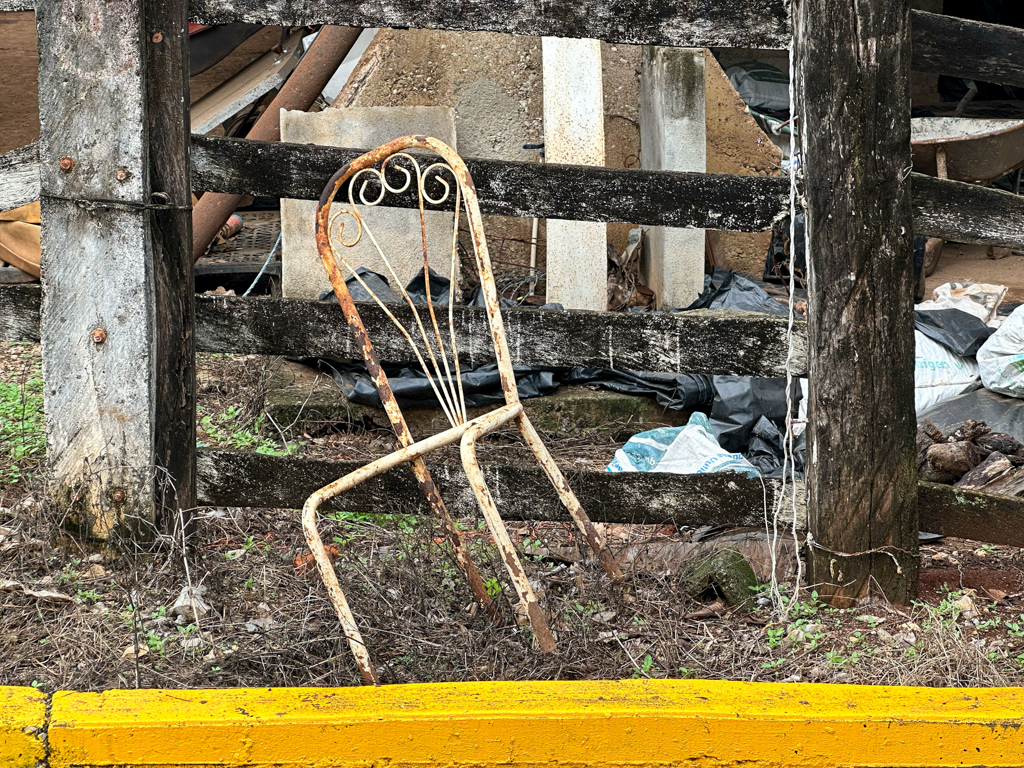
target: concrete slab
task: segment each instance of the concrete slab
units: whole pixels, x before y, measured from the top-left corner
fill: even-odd
[[[574,40],[558,38],[543,38],[544,106],[544,140],[546,161],[553,163],[603,166],[605,162],[604,114],[601,45],[597,40]],[[607,237],[605,224],[589,222],[548,220],[546,234],[547,301],[560,303],[568,309],[607,310]]]
[[[662,426],[681,426],[687,422],[690,412],[666,410],[652,398],[592,390],[584,387],[564,387],[552,395],[524,400],[524,409],[539,431],[551,433],[582,434],[598,432],[621,439],[638,432]],[[266,410],[281,427],[294,423],[297,430],[311,434],[328,427],[343,425],[386,429],[390,426],[383,410],[348,402],[331,378],[299,363],[282,361],[270,379],[265,401]],[[403,411],[415,438],[422,438],[442,431],[450,426],[439,408],[407,408]],[[493,409],[495,405],[469,409],[471,419]]]
[[[370,149],[398,137],[415,133],[430,135],[456,147],[456,133],[453,110],[443,107],[365,107],[327,110],[319,113],[284,111],[281,117],[282,141]],[[394,289],[405,285],[422,267],[422,246],[419,213],[412,209],[369,208],[360,205],[359,209],[394,271],[393,275],[365,232],[359,244],[345,250],[345,257],[353,267],[364,266],[387,277]],[[316,201],[282,199],[281,204],[282,238],[282,292],[285,297],[315,299],[330,286],[316,250],[314,238]],[[427,242],[430,266],[447,277],[450,273],[453,219],[450,213],[432,212],[427,214]]]
[[[705,91],[704,49],[663,48],[646,47],[642,66],[640,102],[641,166],[647,170],[706,172]],[[644,268],[644,281],[656,293],[658,307],[664,309],[686,307],[698,297],[703,289],[705,253],[705,233],[703,229],[652,227],[648,230]]]

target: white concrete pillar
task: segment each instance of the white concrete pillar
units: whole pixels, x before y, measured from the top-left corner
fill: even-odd
[[[605,162],[605,145],[600,41],[544,37],[542,46],[543,60],[544,134],[546,162],[554,163],[603,166]],[[607,264],[606,225],[602,223],[549,220],[546,225],[546,269],[547,301],[560,303],[571,309],[605,310],[607,306]]]
[[[706,171],[705,81],[703,49],[650,47],[645,48],[642,68],[640,103],[641,167],[646,170]],[[644,270],[645,283],[656,293],[659,308],[666,309],[688,306],[703,290],[705,256],[705,230],[653,227],[647,233]]]

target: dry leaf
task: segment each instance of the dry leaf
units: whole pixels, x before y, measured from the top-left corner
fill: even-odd
[[[53,590],[34,590],[29,588],[25,585],[15,581],[5,579],[0,581],[0,591],[11,591],[20,592],[28,596],[43,600],[48,600],[58,602],[74,602],[74,598],[66,594]]]
[[[137,658],[141,658],[149,653],[149,649],[143,646],[139,646],[137,654],[135,646],[128,646],[123,650],[121,655],[122,659],[129,659],[133,660]]]

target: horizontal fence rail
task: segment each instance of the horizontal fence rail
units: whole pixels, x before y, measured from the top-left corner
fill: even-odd
[[[10,210],[40,199],[40,181],[38,157],[38,143],[33,143],[0,155],[0,211]]]
[[[484,213],[518,217],[530,217],[719,229],[754,232],[767,229],[789,210],[789,182],[781,178],[676,172],[658,172],[581,166],[473,159],[466,159]],[[197,190],[317,200],[332,174],[366,150],[192,136],[193,183]],[[418,203],[416,196],[387,195],[386,204],[415,208]]]
[[[502,311],[513,364],[768,377],[784,377],[788,349],[787,318],[756,313],[700,310],[672,315],[648,313],[616,313],[506,309]],[[347,358],[362,357],[336,303],[282,299],[196,296],[196,349],[205,352]],[[0,286],[0,341],[37,341],[39,337],[39,286]],[[461,306],[454,309],[456,332],[460,341],[460,359],[471,366],[494,361],[493,345],[484,309]],[[403,361],[411,357],[407,342],[377,305],[363,304],[359,311],[381,359]],[[806,369],[805,323],[797,321],[794,336],[794,372],[800,376]],[[401,322],[412,323],[411,309],[396,306],[393,312]],[[442,332],[446,332],[447,318],[438,317]]]
[[[686,3],[665,3],[660,0],[531,0],[464,0],[455,3],[448,0],[278,0],[191,0],[190,19],[204,23],[224,23],[238,21],[272,25],[332,24],[359,27],[391,27],[500,32],[518,35],[597,39],[615,43],[689,47],[739,47],[785,49],[790,39],[789,3],[785,0],[692,0]]]
[[[1024,245],[1024,197],[1003,190],[918,174],[913,174],[912,191],[915,233],[967,243],[1001,245]]]
[[[636,224],[751,231],[765,230],[789,212],[789,183],[785,178],[611,169],[590,167],[471,159],[466,161],[479,193],[482,212],[513,216],[599,221],[625,221]],[[193,178],[196,188],[206,191],[317,199],[332,174],[364,150],[193,136]],[[970,243],[1024,245],[1024,198],[1000,190],[913,174],[913,201],[915,233]],[[415,199],[389,195],[384,203],[413,207]]]
[[[590,516],[600,522],[646,524],[763,526],[766,510],[770,517],[781,492],[780,482],[726,473],[683,475],[656,473],[610,473],[602,471],[572,471],[571,467],[563,467],[569,482]],[[199,452],[197,464],[198,499],[201,505],[299,509],[312,492],[365,464],[205,449]],[[1024,499],[959,489],[952,486],[921,482],[918,487],[919,527],[925,531],[1001,545],[1024,547]],[[483,466],[488,486],[506,520],[571,521],[540,468],[491,464]],[[398,511],[415,514],[430,514],[411,472],[404,468],[379,476],[328,503],[334,508],[357,512]],[[460,465],[435,462],[430,465],[432,475],[448,505],[459,516],[478,516],[478,506]],[[803,482],[797,483],[797,523],[801,528],[806,523]],[[790,499],[786,499],[781,520],[789,524]]]
[[[912,67],[919,71],[1016,86],[1024,86],[1024,29],[986,23],[919,11],[912,11]]]
[[[595,521],[644,524],[763,526],[766,500],[770,514],[780,494],[781,484],[773,479],[766,482],[731,473],[676,475],[657,473],[612,473],[601,471],[576,471],[564,464],[560,467],[590,517]],[[203,505],[298,509],[315,490],[360,467],[367,462],[346,462],[202,449],[197,458],[197,495]],[[483,469],[488,487],[505,520],[572,521],[540,466],[484,464]],[[325,508],[372,513],[386,510],[390,513],[432,514],[410,470],[404,467],[373,478],[325,504]],[[462,517],[478,517],[479,507],[461,464],[429,462],[432,478],[453,514]],[[798,522],[804,524],[802,489],[798,506]]]
[[[787,49],[792,29],[786,0],[759,0],[752,2],[702,0],[677,10],[653,0],[638,4],[620,0],[582,3],[571,0],[518,0],[501,3],[479,0],[457,4],[411,0],[276,0],[195,0],[190,7],[191,20],[207,23],[244,22],[297,25],[324,23],[364,27],[391,27],[503,32],[522,35],[593,38],[619,43],[693,47],[742,47]],[[914,70],[1024,87],[1024,30],[914,10],[912,14],[912,66]],[[32,0],[0,0],[0,12],[34,10]]]
[[[623,221],[641,225],[708,228],[741,231],[761,231],[769,228],[789,211],[789,182],[783,178],[631,170],[471,159],[467,162],[476,184],[483,212],[498,215],[612,222]],[[196,190],[317,200],[325,183],[336,171],[363,150],[193,136],[193,182]],[[969,243],[1024,246],[1024,198],[1000,190],[916,174],[912,177],[915,233]],[[38,162],[34,144],[0,155],[0,210],[8,210],[38,198]],[[388,195],[383,204],[413,207],[414,198]]]

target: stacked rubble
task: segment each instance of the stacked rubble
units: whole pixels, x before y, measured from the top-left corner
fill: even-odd
[[[926,418],[919,423],[917,432],[918,466],[920,480],[951,485],[966,489],[1012,496],[1024,496],[1024,443],[1006,433],[992,432],[985,422],[970,420],[954,426],[946,436]]]

